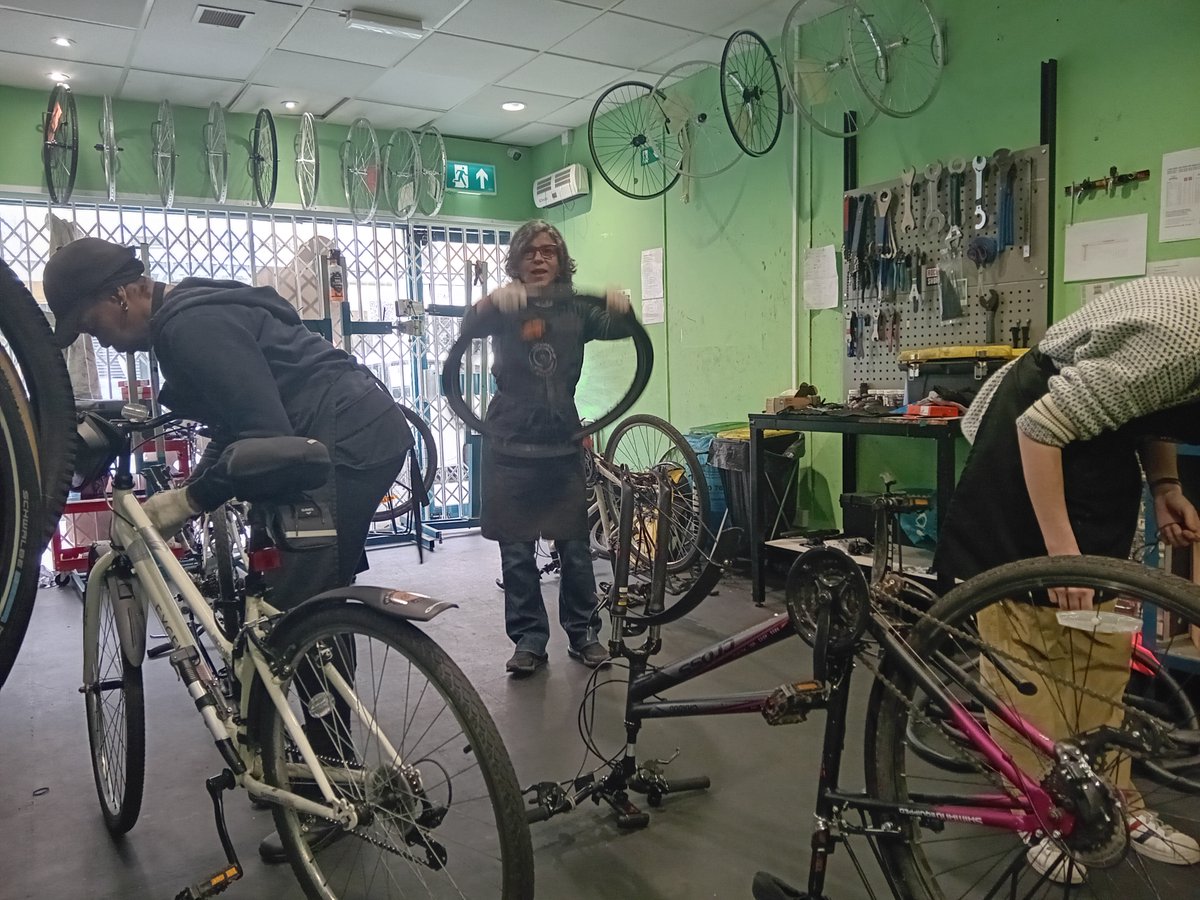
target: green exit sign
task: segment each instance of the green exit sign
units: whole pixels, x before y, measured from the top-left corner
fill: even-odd
[[[445,185],[448,190],[474,194],[496,194],[496,173],[494,165],[449,160],[446,165],[446,180]]]

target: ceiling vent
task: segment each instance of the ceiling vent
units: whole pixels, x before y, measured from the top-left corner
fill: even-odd
[[[225,8],[202,5],[198,5],[193,21],[198,24],[229,29],[240,29],[246,21],[252,17],[254,13]]]

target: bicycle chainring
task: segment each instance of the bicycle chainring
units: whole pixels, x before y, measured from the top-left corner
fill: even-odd
[[[870,591],[859,565],[842,551],[827,547],[818,547],[803,554],[790,568],[786,581],[786,604],[792,626],[811,647],[816,647],[823,613],[827,613],[825,651],[843,653],[853,648],[865,630],[870,610]]]

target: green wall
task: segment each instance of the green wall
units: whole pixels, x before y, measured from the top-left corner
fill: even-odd
[[[534,169],[528,157],[515,162],[507,158],[504,146],[482,141],[446,138],[447,158],[494,164],[500,191],[494,197],[447,192],[441,216],[519,222],[533,215],[531,184]],[[42,166],[40,125],[50,93],[0,86],[0,119],[8,126],[0,129],[0,185],[45,194]],[[117,197],[128,202],[158,203],[158,189],[151,163],[151,124],[157,117],[157,103],[117,100],[114,105],[118,144],[122,147]],[[207,109],[173,106],[177,148],[176,205],[210,200],[201,132],[207,119]],[[100,98],[75,93],[81,132],[75,199],[95,198],[105,192],[100,154],[92,148],[99,138]],[[253,190],[246,164],[254,114],[225,113],[229,155],[228,206],[254,205]],[[321,165],[317,202],[319,211],[348,213],[342,189],[338,154],[348,126],[316,123]],[[298,116],[274,114],[279,152],[279,172],[275,208],[298,208],[300,200],[294,173],[294,143],[300,120]],[[382,130],[378,138],[385,142],[389,132]]]
[[[727,174],[695,183],[691,203],[682,203],[677,188],[655,201],[631,201],[618,196],[595,172],[588,157],[586,128],[577,129],[568,148],[554,140],[533,153],[537,174],[577,160],[592,168],[591,197],[546,215],[562,228],[580,264],[580,283],[614,281],[637,288],[639,253],[647,247],[665,247],[668,323],[650,327],[661,359],[643,408],[668,415],[678,427],[735,419],[762,408],[763,397],[807,379],[830,398],[842,397],[843,311],[798,312],[798,363],[791,371],[792,275],[797,255],[810,246],[841,243],[842,142],[814,132],[802,121],[794,166],[790,115],[777,146],[763,159],[746,158]],[[1123,171],[1150,168],[1152,179],[1110,198],[1101,194],[1078,205],[1075,222],[1148,212],[1150,259],[1200,256],[1200,241],[1160,244],[1156,242],[1162,153],[1200,145],[1200,4],[1186,0],[1003,0],[942,0],[934,5],[947,26],[948,63],[937,95],[927,109],[907,120],[880,117],[859,139],[859,183],[866,184],[892,177],[904,165],[1033,145],[1039,141],[1040,62],[1058,59],[1058,183],[1054,190],[1056,255],[1054,318],[1059,318],[1079,306],[1079,286],[1061,281],[1063,228],[1072,213],[1062,185],[1106,174],[1111,164]],[[933,447],[929,442],[866,438],[861,443],[859,485],[878,487],[877,473],[887,470],[908,486],[934,483]],[[812,525],[832,520],[841,474],[837,438],[811,435],[805,471]],[[793,242],[792,177],[798,178],[797,238]]]

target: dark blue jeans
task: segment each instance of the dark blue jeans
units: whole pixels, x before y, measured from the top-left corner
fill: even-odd
[[[514,543],[500,543],[502,574],[505,592],[505,620],[507,633],[518,649],[544,655],[549,637],[549,622],[541,592],[535,542]],[[596,588],[588,540],[556,541],[561,568],[559,595],[559,619],[571,647],[578,649],[596,640],[600,625],[600,617],[596,602]]]

